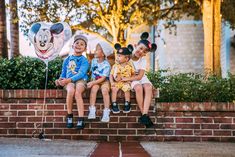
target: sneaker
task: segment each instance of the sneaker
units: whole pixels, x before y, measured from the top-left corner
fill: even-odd
[[[130,102],[126,101],[124,105],[123,112],[124,113],[129,113],[131,111],[131,107]]]
[[[83,117],[79,117],[78,120],[76,127],[76,129],[83,129],[85,127],[84,118]]]
[[[88,119],[96,119],[96,110],[95,106],[89,106],[89,110]]]
[[[67,114],[66,119],[66,127],[69,128],[73,128],[73,116],[68,116]]]
[[[117,103],[115,102],[113,102],[111,106],[112,108],[112,112],[115,114],[120,113],[120,111]]]
[[[101,120],[101,122],[109,122],[110,120],[110,115],[109,117],[110,111],[110,109],[109,108],[105,108],[103,111],[103,116]]]
[[[138,122],[145,125],[147,127],[145,128],[149,128],[153,127],[153,123],[147,114],[145,114],[141,116],[138,120]]]

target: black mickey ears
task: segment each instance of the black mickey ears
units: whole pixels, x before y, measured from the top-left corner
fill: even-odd
[[[147,40],[149,36],[149,33],[147,32],[143,32],[140,37],[142,41],[143,40]]]
[[[130,43],[127,47],[130,52],[131,52],[135,49],[134,48]]]
[[[154,43],[151,44],[148,40],[149,34],[148,32],[143,32],[140,37],[141,39],[138,43],[138,44],[142,43],[143,44],[147,47],[149,52],[155,52],[157,48],[157,45]]]
[[[150,52],[155,52],[157,50],[157,46],[154,42],[153,44],[152,42]]]
[[[118,43],[117,42],[114,46],[117,51],[118,54],[127,55],[131,55],[133,50],[134,50],[134,47],[130,44],[126,47],[120,47],[122,46]]]
[[[121,49],[121,45],[118,43],[117,42],[114,46],[115,49],[117,50]]]

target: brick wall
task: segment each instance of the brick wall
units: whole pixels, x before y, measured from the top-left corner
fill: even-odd
[[[98,118],[95,120],[90,122],[86,119],[87,124],[84,130],[69,129],[65,128],[65,117],[66,113],[65,98],[66,92],[62,90],[47,90],[47,96],[45,108],[45,115],[46,121],[44,125],[47,138],[58,139],[88,140],[127,141],[195,141],[231,141],[235,142],[235,103],[158,103],[151,106],[150,114],[151,118],[156,124],[156,132],[152,129],[147,130],[137,122],[140,113],[135,103],[134,96],[132,93],[133,111],[127,115],[122,113],[115,115],[111,114],[111,123],[101,123],[100,121],[101,111],[103,107],[101,97],[99,94],[97,106]],[[31,137],[37,126],[42,120],[43,90],[0,90],[0,136],[5,137]],[[88,92],[84,94],[85,106],[85,115],[88,115]],[[75,109],[75,117],[77,117],[77,113]],[[118,97],[122,97],[121,92]],[[76,108],[75,103],[73,108]]]

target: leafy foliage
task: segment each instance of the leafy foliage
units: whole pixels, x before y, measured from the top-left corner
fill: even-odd
[[[15,58],[10,60],[6,59],[0,59],[0,89],[44,89],[45,83],[46,67],[44,63],[40,60],[35,58],[23,57],[17,57]],[[62,65],[62,60],[58,58],[50,62],[49,61],[48,70],[48,81],[47,88],[52,88],[50,89],[56,88],[55,85],[54,81],[59,77]]]
[[[167,70],[161,70],[157,72],[152,72],[148,73],[148,76],[155,88],[160,88],[160,101],[163,102],[205,102],[209,101],[216,102],[233,102],[235,99],[235,75],[229,75],[229,78],[223,78],[211,75],[207,79],[204,75],[189,73],[182,73],[174,75],[167,75]]]
[[[193,0],[146,0],[98,0],[55,0],[51,1],[45,0],[37,0],[33,1],[29,0],[23,0],[19,2],[19,7],[20,15],[24,18],[21,26],[27,35],[27,30],[32,23],[39,21],[56,22],[61,21],[65,21],[69,23],[74,31],[79,29],[87,32],[95,34],[113,43],[119,42],[124,44],[128,43],[128,38],[130,37],[130,33],[134,31],[138,28],[143,24],[156,24],[158,20],[163,19],[167,21],[165,27],[174,26],[173,20],[179,20],[182,15],[193,15],[196,17],[200,17],[200,6]],[[124,30],[128,30],[127,38],[124,38]]]

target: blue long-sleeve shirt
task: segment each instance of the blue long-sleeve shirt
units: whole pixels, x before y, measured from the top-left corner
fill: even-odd
[[[74,82],[75,82],[82,79],[85,80],[87,80],[88,79],[87,72],[89,68],[89,64],[87,58],[86,59],[83,55],[79,56],[69,55],[63,62],[62,71],[60,77],[61,78],[71,78],[73,83]]]

